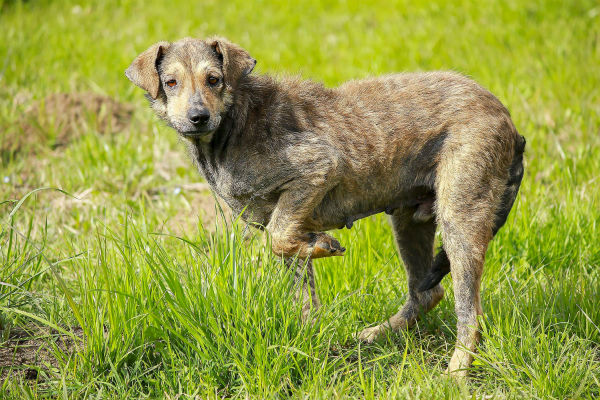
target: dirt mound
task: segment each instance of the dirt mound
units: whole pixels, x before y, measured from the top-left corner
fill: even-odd
[[[28,107],[15,127],[7,130],[5,139],[0,146],[0,152],[14,154],[24,149],[33,150],[41,146],[54,148],[65,145],[86,133],[94,131],[104,134],[108,134],[122,132],[128,127],[134,110],[131,105],[119,102],[109,97],[93,93],[58,93],[50,95]]]
[[[36,328],[36,332],[31,332],[20,329],[11,329],[8,340],[3,343],[0,342],[0,383],[7,378],[15,378],[20,377],[33,380],[37,379],[40,370],[47,370],[58,365],[58,361],[55,356],[56,349],[64,353],[70,353],[77,347],[74,339],[70,336]],[[83,329],[75,327],[70,330],[75,337],[83,338]]]

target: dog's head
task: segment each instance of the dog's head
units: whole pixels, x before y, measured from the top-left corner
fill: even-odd
[[[158,42],[142,53],[134,60],[125,73],[132,82],[148,92],[147,97],[150,101],[155,112],[172,127],[185,137],[209,140],[214,132],[219,126],[224,115],[233,102],[233,92],[242,79],[252,71],[256,63],[246,50],[222,38],[217,37],[205,40],[186,38],[173,43],[165,42]]]

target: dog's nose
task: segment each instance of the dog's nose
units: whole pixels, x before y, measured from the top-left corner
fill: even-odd
[[[193,108],[188,111],[187,116],[190,122],[191,122],[195,125],[205,125],[209,120],[210,116],[210,112],[205,108]]]

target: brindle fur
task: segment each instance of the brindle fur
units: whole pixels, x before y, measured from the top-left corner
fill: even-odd
[[[203,40],[187,38],[173,43],[159,42],[138,56],[125,73],[132,82],[146,90],[155,113],[181,134],[198,169],[217,194],[247,221],[264,226],[271,236],[273,251],[290,260],[297,256],[302,295],[306,303],[305,311],[317,306],[311,259],[345,254],[343,246],[323,231],[350,226],[357,219],[384,211],[390,214],[398,249],[407,271],[409,295],[406,305],[382,324],[362,331],[358,338],[371,342],[387,329],[399,329],[412,325],[421,313],[429,311],[442,299],[444,291],[439,282],[446,273],[452,273],[458,322],[457,344],[447,370],[455,374],[465,375],[478,339],[478,318],[482,313],[479,290],[484,258],[489,241],[506,219],[521,183],[524,140],[517,132],[505,107],[489,92],[470,79],[452,72],[406,73],[348,82],[336,88],[327,88],[318,83],[292,78],[275,79],[269,76],[250,74],[256,62],[244,49],[221,38]],[[440,228],[444,247],[434,259],[433,252],[435,229]],[[194,123],[199,112],[206,115],[200,127]],[[166,84],[175,79],[175,88]]]

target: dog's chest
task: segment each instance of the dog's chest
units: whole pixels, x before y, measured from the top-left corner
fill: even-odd
[[[199,152],[196,164],[200,171],[216,194],[223,199],[230,208],[235,216],[241,215],[245,221],[266,225],[275,206],[279,195],[273,188],[273,178],[267,175],[258,173],[249,163],[242,159],[225,159],[218,162],[210,162]]]
[[[217,180],[216,185],[221,196],[230,207],[235,215],[242,215],[243,220],[256,223],[267,226],[279,195],[269,189],[269,182],[252,175],[248,176],[241,174],[232,174],[231,171],[223,171]]]

